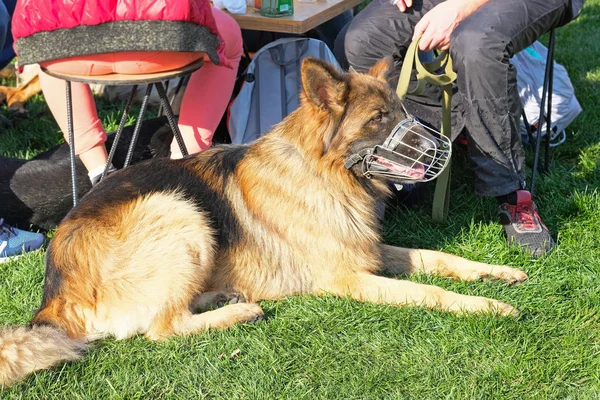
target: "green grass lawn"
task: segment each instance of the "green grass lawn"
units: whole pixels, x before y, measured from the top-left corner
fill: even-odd
[[[465,156],[458,156],[454,165],[449,223],[439,226],[430,220],[430,200],[421,207],[394,210],[385,223],[385,239],[392,244],[443,250],[479,261],[508,264],[526,270],[530,280],[515,288],[499,283],[464,283],[436,277],[416,276],[409,279],[434,284],[461,293],[491,297],[513,304],[522,311],[517,319],[491,316],[458,317],[441,312],[357,303],[348,299],[304,297],[261,303],[266,313],[265,321],[154,344],[140,337],[122,341],[107,340],[95,343],[83,361],[65,364],[33,375],[10,389],[0,389],[1,399],[96,399],[287,398],[366,399],[396,398],[442,399],[548,399],[600,399],[600,85],[600,0],[588,0],[581,18],[557,32],[556,59],[568,69],[584,112],[570,127],[567,142],[552,151],[552,170],[538,180],[536,198],[544,220],[559,241],[554,253],[540,260],[532,260],[505,244],[501,227],[495,220],[495,200],[474,196],[472,179]],[[43,251],[0,265],[0,325],[25,325],[41,302],[44,267]],[[63,140],[40,95],[27,106],[34,118],[20,122],[0,136],[0,154],[29,158]],[[115,129],[122,105],[100,102],[99,108],[108,129]]]

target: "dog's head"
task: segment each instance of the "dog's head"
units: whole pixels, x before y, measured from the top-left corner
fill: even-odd
[[[305,98],[303,103],[311,105],[321,121],[325,117],[327,127],[323,137],[323,152],[335,155],[343,159],[346,168],[353,171],[357,176],[371,179],[407,183],[430,180],[436,177],[446,165],[450,155],[450,144],[448,140],[421,124],[413,117],[409,115],[397,95],[388,85],[386,79],[390,61],[385,59],[376,64],[365,74],[340,72],[327,63],[308,57],[302,64],[302,78]]]

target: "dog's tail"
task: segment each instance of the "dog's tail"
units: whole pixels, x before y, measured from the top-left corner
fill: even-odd
[[[30,327],[6,327],[0,330],[0,385],[9,386],[34,371],[48,368],[60,362],[79,359],[87,346],[86,342],[69,338],[64,330],[57,327],[45,325],[34,325]]]

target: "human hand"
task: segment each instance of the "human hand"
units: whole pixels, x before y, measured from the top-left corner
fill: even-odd
[[[455,28],[467,17],[473,12],[485,1],[477,0],[473,1],[465,0],[448,0],[437,5],[422,17],[415,27],[413,36],[413,40],[420,36],[419,49],[423,51],[429,51],[434,49],[447,50],[450,45],[450,37]]]
[[[401,12],[405,12],[406,10],[412,6],[412,0],[392,0],[392,5],[396,5],[399,9]]]

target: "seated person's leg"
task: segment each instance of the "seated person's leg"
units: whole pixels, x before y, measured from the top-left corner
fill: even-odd
[[[518,92],[516,71],[509,61],[512,55],[528,46],[542,34],[565,22],[568,8],[568,0],[550,0],[542,3],[519,0],[490,0],[459,25],[451,36],[450,47],[454,68],[458,74],[457,85],[464,98],[463,104],[469,138],[469,152],[475,168],[475,190],[480,195],[498,197],[501,207],[501,217],[509,240],[514,240],[534,255],[539,256],[551,250],[554,242],[534,209],[529,193],[525,191],[524,158],[519,126],[519,117],[521,113],[521,104]]]
[[[426,12],[444,0],[415,0],[412,7],[405,13],[400,12],[397,6],[391,4],[386,0],[372,2],[364,9],[356,15],[350,24],[343,39],[337,38],[335,51],[336,55],[343,53],[349,65],[359,72],[365,72],[378,61],[387,56],[393,56],[395,63],[395,67],[390,81],[393,85],[397,80],[402,60],[411,41],[415,25]],[[338,48],[343,44],[343,49]]]
[[[205,150],[211,146],[214,133],[230,101],[240,61],[243,51],[241,32],[239,26],[231,16],[217,9],[213,9],[213,14],[220,33],[225,43],[225,55],[231,64],[231,68],[215,65],[206,59],[204,66],[194,73],[191,77],[185,92],[180,109],[179,126],[188,152],[192,154]],[[174,140],[171,146],[171,158],[181,157],[181,153]]]
[[[39,64],[43,67],[53,72],[77,75],[88,76],[106,75],[114,72],[114,57],[110,54],[96,54],[92,55],[82,56],[46,61]],[[54,82],[49,80],[48,80],[48,82]]]
[[[93,182],[96,177],[100,175],[107,161],[107,155],[104,143],[106,139],[106,134],[97,113],[94,98],[88,85],[81,83],[71,83],[72,92],[73,120],[75,147],[75,152],[80,158],[90,174],[90,178]],[[66,101],[66,83],[62,80],[40,72],[40,81],[45,99],[67,142],[68,142],[68,125]],[[80,67],[79,61],[76,66]]]
[[[333,18],[316,27],[315,30],[318,35],[319,39],[323,41],[329,48],[333,50],[335,41],[340,32],[344,29],[343,28],[351,22],[353,17],[353,10],[348,10],[341,14],[340,14]]]

